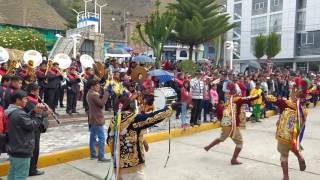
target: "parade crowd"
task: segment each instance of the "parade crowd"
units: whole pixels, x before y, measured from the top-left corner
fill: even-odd
[[[172,72],[173,78],[164,82],[156,76],[150,76],[147,72],[155,68],[146,64],[127,61],[120,62],[112,58],[102,65],[101,69],[89,67],[83,68],[78,57],[73,60],[70,67],[64,70],[59,68],[59,63],[42,62],[34,71],[26,64],[19,68],[14,70],[5,63],[0,66],[1,83],[0,92],[0,112],[1,122],[7,123],[6,129],[2,127],[1,132],[8,132],[8,142],[6,150],[10,157],[10,167],[8,179],[11,180],[44,174],[36,168],[39,155],[40,134],[45,132],[48,127],[48,116],[55,114],[58,107],[62,108],[66,107],[65,112],[70,115],[78,113],[76,108],[79,100],[83,102],[83,107],[88,114],[88,120],[90,132],[90,158],[103,162],[108,161],[104,156],[104,147],[106,140],[110,147],[114,147],[115,139],[114,121],[112,121],[107,135],[104,131],[105,120],[103,111],[112,111],[115,116],[121,116],[117,113],[121,103],[122,120],[126,120],[121,128],[128,130],[120,136],[128,142],[133,141],[131,136],[140,137],[131,143],[147,150],[149,145],[142,139],[146,129],[151,128],[172,114],[172,110],[176,110],[175,117],[181,120],[181,128],[219,121],[224,122],[226,103],[232,101],[239,107],[245,104],[243,112],[248,112],[241,115],[234,128],[232,123],[227,125],[232,129],[223,129],[222,137],[205,147],[206,151],[231,136],[236,144],[234,156],[230,163],[235,164],[240,164],[237,159],[243,144],[240,132],[234,129],[240,126],[245,127],[245,121],[259,122],[266,117],[267,110],[274,110],[279,113],[283,113],[283,108],[270,96],[287,101],[291,99],[291,94],[297,86],[296,78],[306,78],[310,83],[306,92],[306,107],[310,104],[316,105],[320,97],[320,76],[314,73],[294,72],[290,69],[276,69],[270,74],[261,69],[248,69],[242,73],[236,73],[226,68],[212,68],[207,64],[202,64],[193,76],[180,70],[176,65],[165,62],[161,65],[163,69]],[[144,164],[144,150],[140,149],[136,152],[130,152],[130,143],[121,145],[121,155],[133,153],[139,153],[131,157],[137,158],[124,158],[121,166],[123,179],[131,179],[130,173],[142,170],[142,164]],[[170,87],[176,91],[178,105],[172,105],[158,111],[154,111],[153,106],[154,102],[154,89],[162,87]],[[127,168],[134,168],[135,171],[124,173]],[[99,151],[96,156],[95,147],[98,143]],[[66,106],[63,102],[65,93],[67,101]],[[288,161],[284,155],[281,161]],[[230,100],[230,97],[237,97],[241,98]],[[234,110],[236,111],[240,113],[240,107]],[[303,161],[299,155],[299,163]]]

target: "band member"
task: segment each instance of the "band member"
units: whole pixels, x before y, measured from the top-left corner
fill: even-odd
[[[114,162],[114,168],[121,170],[116,175],[118,179],[126,180],[135,179],[145,179],[144,172],[144,165],[145,161],[143,143],[143,135],[142,131],[156,124],[161,122],[165,119],[171,116],[173,112],[172,110],[177,108],[176,104],[173,105],[152,113],[144,114],[136,114],[135,109],[134,102],[130,100],[127,96],[120,96],[116,101],[116,107],[119,107],[120,103],[123,106],[119,115],[121,118],[120,125],[120,129],[113,128],[116,122],[115,119],[111,121],[108,131],[108,136],[107,141],[110,148],[112,156],[119,156],[120,165],[118,168],[116,162]],[[120,131],[121,135],[118,142],[115,142],[115,135],[116,131]],[[120,148],[116,152],[120,154],[115,154],[114,147],[117,147],[119,144]]]
[[[43,175],[44,173],[45,172],[37,170],[37,165],[39,156],[40,148],[40,134],[45,132],[48,127],[48,113],[44,111],[44,112],[34,114],[34,115],[30,117],[37,122],[37,125],[34,130],[35,140],[35,148],[33,151],[33,155],[30,161],[29,177],[30,176],[34,176]],[[26,105],[23,109],[28,113],[29,113],[40,103],[39,98],[38,100],[40,91],[39,86],[35,84],[29,84],[27,87],[27,91],[28,95],[27,98],[28,100]]]
[[[52,110],[55,111],[55,108],[58,103],[59,97],[59,90],[61,87],[61,82],[63,79],[63,77],[60,71],[59,70],[59,64],[55,62],[52,66],[48,71],[46,77],[48,82],[44,96],[45,101]]]
[[[8,109],[6,108],[12,103],[14,102],[11,102],[11,95],[17,90],[21,89],[22,87],[22,83],[23,79],[21,77],[14,75],[12,77],[11,75],[10,82],[8,88],[6,88],[4,96],[4,100],[3,107],[4,109]]]
[[[237,92],[235,84],[233,82],[229,82],[227,86],[227,90],[229,90],[225,93],[226,101],[223,110],[223,116],[221,122],[221,130],[222,130],[220,138],[217,138],[204,148],[207,152],[208,151],[213,147],[218,144],[225,141],[228,137],[230,137],[236,145],[233,156],[231,160],[231,164],[234,165],[238,165],[242,163],[237,160],[237,159],[242,149],[243,145],[243,141],[239,126],[240,124],[240,119],[241,107],[243,104],[247,104],[251,101],[259,98],[259,96],[257,95],[253,97],[243,97],[236,95],[241,93],[242,92]]]
[[[309,84],[308,80],[302,79],[298,77],[295,80],[295,84],[291,92],[289,100],[284,100],[270,95],[266,97],[267,101],[274,104],[279,107],[282,112],[279,118],[277,125],[276,139],[278,140],[278,146],[277,148],[280,155],[281,166],[283,171],[283,180],[289,180],[288,167],[288,159],[290,151],[294,153],[298,160],[301,172],[306,169],[306,164],[304,159],[301,153],[302,148],[301,143],[303,136],[305,128],[305,124],[307,115],[307,109],[305,105],[306,97]]]
[[[88,112],[88,105],[86,97],[87,97],[88,92],[90,88],[89,88],[87,83],[88,81],[93,79],[94,77],[93,71],[92,68],[88,67],[87,69],[86,67],[84,74],[82,76],[83,81],[84,85],[83,92],[83,106],[85,110],[85,112]]]
[[[10,75],[4,75],[1,79],[0,94],[0,106],[4,107],[4,95],[6,90],[9,86],[10,81],[11,77]]]
[[[26,64],[22,65],[21,69],[18,69],[16,73],[16,75],[20,76],[23,80],[22,90],[23,89],[27,88],[26,87],[27,82],[26,81],[29,77],[28,70],[28,66],[29,65]]]
[[[76,72],[76,68],[75,66],[71,66],[69,69],[69,73],[67,76],[66,82],[67,90],[67,105],[66,112],[69,114],[76,113],[77,96],[79,92],[80,87],[79,83],[81,82],[80,78]]]
[[[6,63],[2,63],[0,66],[0,75],[3,76],[6,74],[7,74],[7,72],[8,64]]]
[[[39,97],[42,98],[43,98],[45,88],[46,84],[46,74],[47,66],[46,62],[42,62],[39,67],[37,71],[36,72],[37,80],[39,88]]]

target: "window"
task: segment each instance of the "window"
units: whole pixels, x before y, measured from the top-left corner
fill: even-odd
[[[238,20],[242,18],[242,4],[240,3],[236,4],[234,6],[234,20]]]
[[[81,46],[80,51],[81,54],[86,54],[92,56],[90,57],[94,57],[94,41],[90,40],[85,40]]]
[[[306,8],[307,0],[297,0],[297,5],[298,7],[296,8],[301,9],[305,9]]]
[[[297,15],[297,31],[303,31],[305,30],[306,22],[306,12],[298,12]]]
[[[208,48],[208,53],[213,54],[215,51],[214,47],[210,46]]]
[[[282,11],[283,7],[283,0],[271,0],[270,8],[270,12],[275,12]]]
[[[184,57],[187,58],[188,56],[186,51],[181,51],[180,53],[180,57]]]
[[[274,14],[276,15],[271,15],[270,18],[270,32],[281,32],[282,28],[282,14]]]
[[[255,9],[258,10],[259,9],[263,9],[265,7],[265,3],[263,2],[259,2],[261,3],[256,3],[255,5]]]
[[[233,37],[236,38],[240,38],[241,36],[241,22],[236,22],[235,24],[238,26],[234,27],[233,32]]]
[[[255,18],[252,19],[251,30],[251,34],[254,35],[262,34],[266,33],[267,25],[267,17],[265,16],[261,17]]]
[[[252,0],[252,16],[263,14],[267,13],[268,5],[268,0]]]
[[[311,32],[298,33],[297,35],[296,54],[297,56],[316,55],[320,55],[320,31],[309,31]]]

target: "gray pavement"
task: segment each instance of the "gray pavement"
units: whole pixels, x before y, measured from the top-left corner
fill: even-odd
[[[148,180],[211,180],[215,179],[220,180],[280,180],[282,176],[281,168],[279,165],[279,154],[276,149],[276,141],[274,136],[277,117],[273,117],[256,124],[249,123],[247,129],[242,131],[245,142],[244,148],[240,155],[240,159],[244,164],[237,166],[231,166],[229,162],[233,153],[234,145],[230,139],[207,152],[205,152],[202,148],[213,139],[219,136],[220,130],[218,129],[205,132],[186,137],[178,138],[172,140],[172,145],[171,156],[167,168],[163,168],[167,156],[168,146],[168,141],[157,142],[150,145],[150,150],[146,155],[146,168],[145,170]],[[320,179],[320,156],[319,151],[320,139],[318,135],[320,130],[319,109],[311,109],[308,119],[307,126],[303,143],[305,150],[303,153],[307,163],[307,170],[303,172],[298,171],[298,163],[295,157],[291,153],[289,162],[290,170],[290,176],[292,180],[316,180]],[[80,179],[82,180],[101,179],[105,176],[110,165],[109,163],[99,163],[93,160],[84,159],[46,168],[45,167],[46,175],[29,179],[34,180],[59,180]]]

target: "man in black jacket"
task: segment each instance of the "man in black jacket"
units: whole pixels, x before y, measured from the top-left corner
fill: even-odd
[[[47,64],[44,62],[42,62],[39,67],[39,68],[36,73],[38,85],[39,85],[39,97],[42,98],[43,98],[45,86],[46,84],[46,76]]]
[[[34,130],[38,127],[38,123],[33,119],[31,117],[36,113],[41,113],[43,108],[41,105],[37,105],[30,113],[26,113],[23,109],[27,102],[27,94],[21,90],[16,90],[11,97],[13,104],[10,104],[8,108],[5,113],[8,118],[8,142],[7,151],[9,155],[10,165],[8,176],[8,180],[17,180],[15,179],[25,180],[29,173],[30,160],[33,155],[34,146],[35,142],[34,136]]]
[[[75,66],[71,66],[69,70],[69,74],[67,76],[67,84],[66,82],[67,88],[67,105],[66,112],[71,115],[72,113],[76,113],[77,98],[78,92],[79,94],[80,87],[79,83],[81,82],[80,78],[81,77],[77,75]]]
[[[44,174],[44,172],[37,169],[37,164],[39,156],[40,148],[40,134],[45,132],[48,126],[48,114],[47,112],[44,112],[40,113],[35,113],[31,118],[36,121],[38,126],[36,127],[34,132],[35,144],[35,148],[33,152],[33,156],[31,159],[30,163],[29,176],[35,176]],[[42,101],[38,99],[40,90],[39,86],[35,84],[29,84],[27,87],[27,94],[28,92],[27,100],[28,100],[26,105],[23,109],[28,113],[32,112],[32,110]]]
[[[46,76],[48,83],[46,87],[46,89],[44,97],[45,101],[54,112],[55,110],[55,108],[58,103],[59,97],[59,90],[61,87],[61,82],[63,79],[63,77],[60,71],[59,70],[59,64],[54,62],[52,68],[49,69]]]

